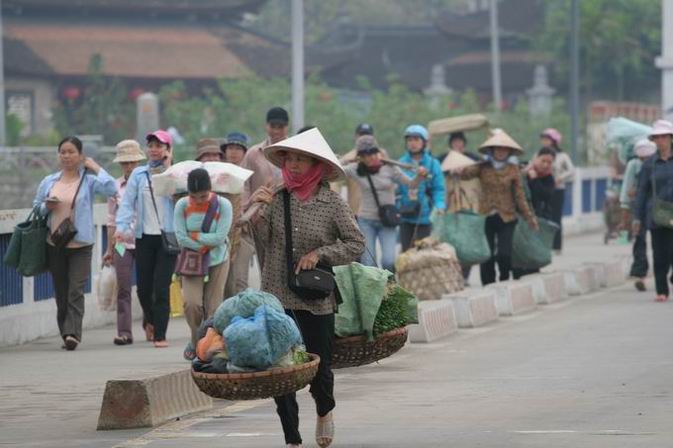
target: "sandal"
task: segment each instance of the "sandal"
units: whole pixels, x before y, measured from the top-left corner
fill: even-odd
[[[664,295],[657,295],[655,299],[655,302],[664,302],[668,301],[668,296]]]
[[[646,291],[646,286],[643,280],[641,279],[639,279],[635,281],[634,285],[637,291],[642,292]]]
[[[79,341],[73,336],[69,335],[65,337],[64,342],[65,349],[68,351],[74,351],[77,347],[79,343]]]
[[[153,341],[154,339],[154,328],[152,324],[146,323],[143,328],[145,330],[146,338],[147,341]]]
[[[188,343],[183,352],[183,355],[184,359],[191,362],[192,361],[196,358],[196,353],[194,348],[191,342],[189,343]]]
[[[334,430],[335,430],[332,412],[331,411],[323,417],[318,416],[316,424],[316,442],[321,448],[325,448],[331,445],[333,441],[334,437]]]
[[[124,335],[125,336],[117,336],[113,339],[113,343],[120,346],[133,344],[133,339],[129,337]]]
[[[155,348],[167,348],[169,345],[167,341],[168,340],[162,340],[158,341],[154,341],[153,344]]]

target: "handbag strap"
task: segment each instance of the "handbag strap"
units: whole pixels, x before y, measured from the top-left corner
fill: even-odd
[[[86,171],[85,169],[79,181],[78,186],[74,195],[71,203],[70,214],[69,216],[72,218],[75,208],[77,198],[85,177],[86,175]]]
[[[293,248],[292,235],[291,210],[290,203],[290,194],[286,188],[283,192],[285,238],[286,260],[288,272],[288,276],[290,276],[294,269],[294,266],[292,254],[292,246]]]
[[[159,223],[159,224],[161,228],[161,220],[160,216],[158,212],[158,208],[156,202],[152,184],[150,176],[148,171],[145,171],[146,177],[147,177],[150,194],[157,219]]]
[[[366,168],[365,166],[365,173],[372,191],[377,208],[381,208],[377,192],[375,188],[370,174]]]
[[[213,194],[210,200],[202,225],[202,232],[207,234],[210,230],[213,222],[219,208],[219,202],[217,194]]]

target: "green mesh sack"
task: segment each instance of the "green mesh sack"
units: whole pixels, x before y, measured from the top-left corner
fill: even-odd
[[[469,266],[483,263],[491,257],[491,253],[485,233],[485,217],[471,211],[464,210],[457,212],[448,212],[444,214],[434,214],[432,218],[433,230],[433,236],[442,242],[447,243],[454,247],[458,259],[461,265],[465,266]]]
[[[335,334],[339,337],[344,337],[365,334],[370,340],[374,338],[373,330],[376,317],[386,292],[386,287],[389,278],[392,274],[387,270],[366,266],[355,262],[348,265],[333,267],[335,278],[342,299],[335,317]]]
[[[533,230],[523,218],[519,217],[513,236],[512,257],[512,265],[514,268],[527,269],[539,269],[550,264],[552,259],[552,250],[554,237],[559,230],[559,226],[552,222],[544,219],[538,218],[540,230],[538,231]]]

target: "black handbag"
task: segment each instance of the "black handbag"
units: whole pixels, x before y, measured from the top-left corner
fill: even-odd
[[[292,228],[290,204],[290,194],[287,190],[283,191],[284,208],[286,249],[286,256],[288,280],[288,288],[303,299],[311,301],[324,299],[330,296],[336,290],[336,284],[333,273],[327,269],[319,267],[309,270],[303,270],[296,274],[292,254]]]
[[[381,206],[379,200],[378,195],[372,180],[369,172],[365,173],[372,191],[378,210],[379,217],[383,226],[388,227],[396,227],[400,224],[401,220],[401,214],[396,205],[392,204]]]
[[[66,247],[68,243],[72,241],[78,232],[74,224],[73,219],[74,209],[76,204],[76,200],[86,174],[86,170],[82,176],[79,183],[71,204],[70,215],[63,220],[55,230],[51,233],[50,238],[52,243],[55,247],[60,249]]]
[[[162,246],[165,252],[169,255],[177,255],[181,253],[181,248],[178,243],[177,238],[174,232],[167,232],[161,228]],[[161,223],[161,219],[158,210],[154,194],[151,180],[149,172],[145,172],[148,180],[148,184],[153,205],[159,223]]]

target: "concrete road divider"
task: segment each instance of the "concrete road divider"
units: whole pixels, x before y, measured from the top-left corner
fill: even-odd
[[[564,272],[564,277],[568,294],[572,296],[576,296],[588,294],[597,291],[600,287],[596,267],[588,265],[583,265]]]
[[[190,370],[187,369],[171,373],[134,380],[111,380],[107,382],[99,417],[97,429],[102,430],[125,429],[157,426],[169,420],[194,412],[205,410],[212,407],[212,399],[200,391],[192,381]]]
[[[431,342],[442,338],[448,336],[457,331],[458,327],[453,302],[449,300],[440,300],[438,301],[421,301],[418,305],[418,313],[419,323],[415,324],[409,325],[409,338],[411,343],[426,342]]]
[[[532,285],[524,281],[514,280],[492,284],[486,288],[495,291],[495,298],[496,308],[500,316],[511,316],[534,310],[537,306],[534,298]]]
[[[521,281],[524,281],[530,284],[533,290],[533,294],[536,304],[541,305],[548,305],[562,300],[567,298],[566,284],[563,272],[554,272],[552,273],[546,273],[524,277]]]
[[[594,270],[595,281],[597,282],[599,288],[603,288],[607,287],[606,263],[601,262],[588,262],[584,264],[593,268]]]
[[[471,328],[480,326],[499,319],[495,301],[495,292],[491,289],[481,289],[479,290],[470,290],[443,296],[443,300],[448,300],[453,302],[456,316],[459,328]]]
[[[624,263],[626,262],[622,259],[616,260],[605,263],[606,287],[611,287],[618,286],[622,284],[626,281],[629,276],[630,262]],[[627,264],[627,270],[625,273],[624,265]]]

